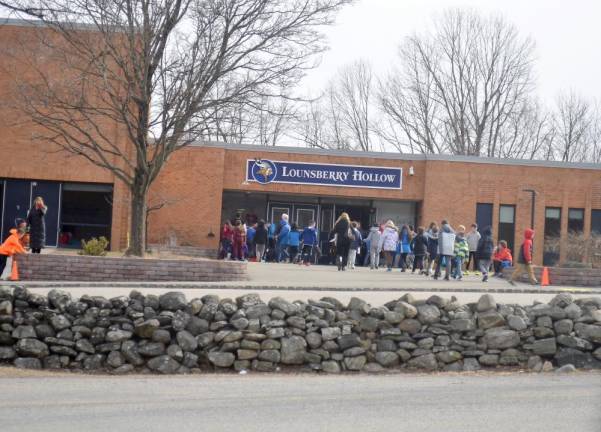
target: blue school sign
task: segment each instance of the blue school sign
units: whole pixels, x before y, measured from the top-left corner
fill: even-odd
[[[247,160],[247,168],[246,181],[257,182],[262,184],[277,183],[300,184],[343,187],[353,187],[387,189],[402,189],[402,168],[329,164],[277,161],[262,159]]]

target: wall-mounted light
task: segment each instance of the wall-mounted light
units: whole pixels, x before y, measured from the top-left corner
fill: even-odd
[[[415,167],[411,166],[409,168],[409,174],[410,176],[414,176],[415,172],[414,173],[414,168]]]

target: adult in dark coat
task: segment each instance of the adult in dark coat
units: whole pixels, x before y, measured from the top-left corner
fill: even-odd
[[[36,197],[32,207],[29,211],[27,218],[27,222],[29,226],[30,242],[30,246],[32,253],[40,253],[41,249],[45,247],[46,230],[45,227],[45,216],[47,209],[42,198],[40,197]]]
[[[349,235],[350,227],[350,216],[344,211],[337,220],[333,230],[336,235],[336,261],[339,272],[340,271],[345,269],[347,264],[349,248],[351,243],[351,239]]]

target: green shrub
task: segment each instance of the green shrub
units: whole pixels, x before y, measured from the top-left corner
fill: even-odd
[[[92,237],[89,241],[81,240],[82,250],[78,251],[80,255],[96,256],[105,256],[107,253],[107,249],[110,242],[103,236],[99,238]]]

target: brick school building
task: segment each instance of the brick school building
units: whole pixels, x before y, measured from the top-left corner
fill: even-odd
[[[291,221],[303,226],[316,219],[323,242],[340,212],[345,211],[365,229],[371,224],[391,219],[397,224],[426,225],[446,219],[455,227],[476,222],[480,227],[491,226],[496,239],[505,239],[514,253],[521,243],[523,230],[533,225],[536,232],[534,257],[537,264],[553,264],[570,260],[568,233],[573,232],[586,239],[594,232],[601,233],[601,165],[438,155],[411,155],[395,153],[371,153],[284,147],[240,146],[215,143],[198,143],[174,153],[151,189],[148,205],[157,209],[149,214],[148,234],[150,243],[217,250],[222,222],[239,214],[249,223],[259,219],[278,221],[282,213],[289,213]],[[65,154],[47,144],[34,140],[34,133],[8,104],[0,103],[0,148],[3,154],[0,169],[0,204],[1,232],[4,239],[17,218],[24,218],[35,196],[43,196],[49,208],[46,219],[48,247],[79,247],[81,239],[103,235],[110,238],[112,250],[124,249],[128,244],[129,216],[128,191],[112,173],[94,166],[80,157]],[[0,26],[0,44],[16,44],[19,37],[31,29],[25,24],[13,22]],[[104,126],[117,142],[127,148],[126,133],[117,124]],[[11,90],[11,78],[0,72],[0,97]]]

